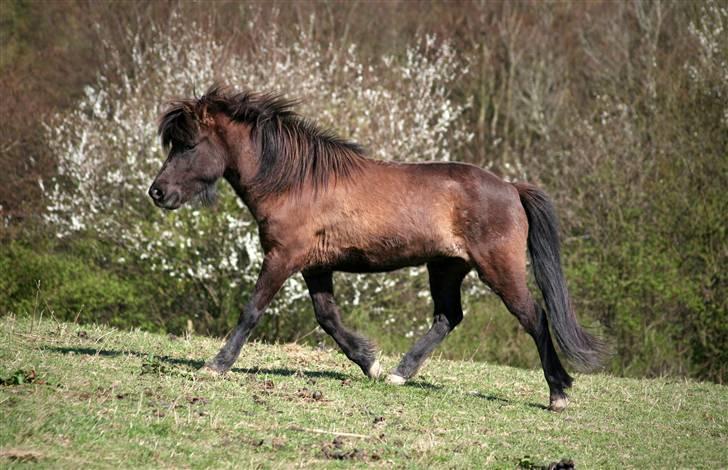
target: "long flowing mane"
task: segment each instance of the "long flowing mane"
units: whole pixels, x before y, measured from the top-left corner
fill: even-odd
[[[259,169],[252,183],[256,191],[270,194],[299,189],[309,181],[317,189],[340,180],[346,180],[358,172],[366,158],[363,148],[357,144],[341,138],[329,130],[319,128],[312,122],[299,116],[292,109],[297,102],[272,93],[257,93],[249,91],[235,92],[219,86],[213,86],[200,98],[172,101],[160,117],[158,131],[164,146],[177,145],[193,145],[198,131],[202,117],[206,113],[224,113],[234,121],[249,124],[251,128],[251,137],[258,147]]]

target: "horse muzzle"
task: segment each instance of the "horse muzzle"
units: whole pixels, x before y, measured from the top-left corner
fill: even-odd
[[[155,205],[163,209],[172,210],[179,208],[181,205],[181,195],[179,191],[171,190],[163,188],[162,186],[155,182],[150,188],[148,192],[149,195],[152,199]]]

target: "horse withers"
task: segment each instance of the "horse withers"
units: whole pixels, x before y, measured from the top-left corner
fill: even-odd
[[[255,288],[227,342],[205,368],[220,373],[230,370],[248,336],[279,289],[289,277],[301,271],[309,290],[318,323],[369,378],[379,378],[382,373],[372,341],[345,327],[334,299],[332,272],[376,272],[427,264],[435,317],[429,331],[418,340],[386,380],[401,385],[413,376],[436,346],[462,321],[460,290],[463,279],[473,268],[535,340],[550,393],[550,410],[561,411],[568,404],[565,389],[572,385],[572,378],[562,366],[549,333],[549,324],[562,353],[578,366],[589,370],[598,366],[603,343],[580,327],[571,307],[561,266],[557,222],[553,208],[545,192],[527,183],[509,183],[478,167],[460,163],[424,163],[408,164],[368,159],[361,147],[320,128],[292,111],[293,102],[279,96],[213,87],[202,97],[170,102],[159,120],[159,135],[169,154],[148,193],[158,207],[175,210],[195,196],[212,199],[216,181],[223,176],[255,217],[265,258]],[[535,279],[544,299],[545,310],[535,302],[527,287],[526,251],[531,255]]]

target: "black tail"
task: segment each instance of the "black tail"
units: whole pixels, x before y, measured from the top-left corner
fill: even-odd
[[[561,265],[558,226],[558,221],[552,204],[545,192],[529,184],[517,182],[516,187],[529,222],[528,241],[528,249],[531,256],[536,283],[541,291],[546,305],[547,317],[556,340],[561,350],[576,367],[585,370],[592,370],[598,368],[606,351],[606,346],[600,339],[587,332],[579,325],[572,308]]]

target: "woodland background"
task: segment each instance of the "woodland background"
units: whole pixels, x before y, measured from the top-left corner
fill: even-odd
[[[168,215],[152,207],[145,190],[164,156],[154,134],[154,117],[166,99],[200,93],[216,80],[238,87],[278,91],[301,99],[301,113],[368,147],[373,157],[409,160],[447,159],[474,163],[512,180],[528,180],[545,188],[554,199],[561,219],[564,262],[576,312],[584,324],[608,338],[615,352],[607,369],[628,376],[689,376],[724,383],[728,377],[728,248],[726,229],[728,174],[728,6],[718,1],[318,2],[128,2],[0,0],[0,167],[0,314],[33,315],[182,334],[225,334],[247,298],[259,261],[254,226],[223,185],[220,203],[209,211],[193,207]],[[431,312],[425,274],[415,269],[393,274],[359,276],[337,275],[337,292],[347,323],[372,336],[386,352],[404,351],[429,325]],[[498,301],[472,275],[465,284],[466,319],[438,351],[444,357],[492,361],[530,367],[538,364],[535,347]],[[332,344],[316,326],[301,279],[292,279],[255,334],[258,339]]]

